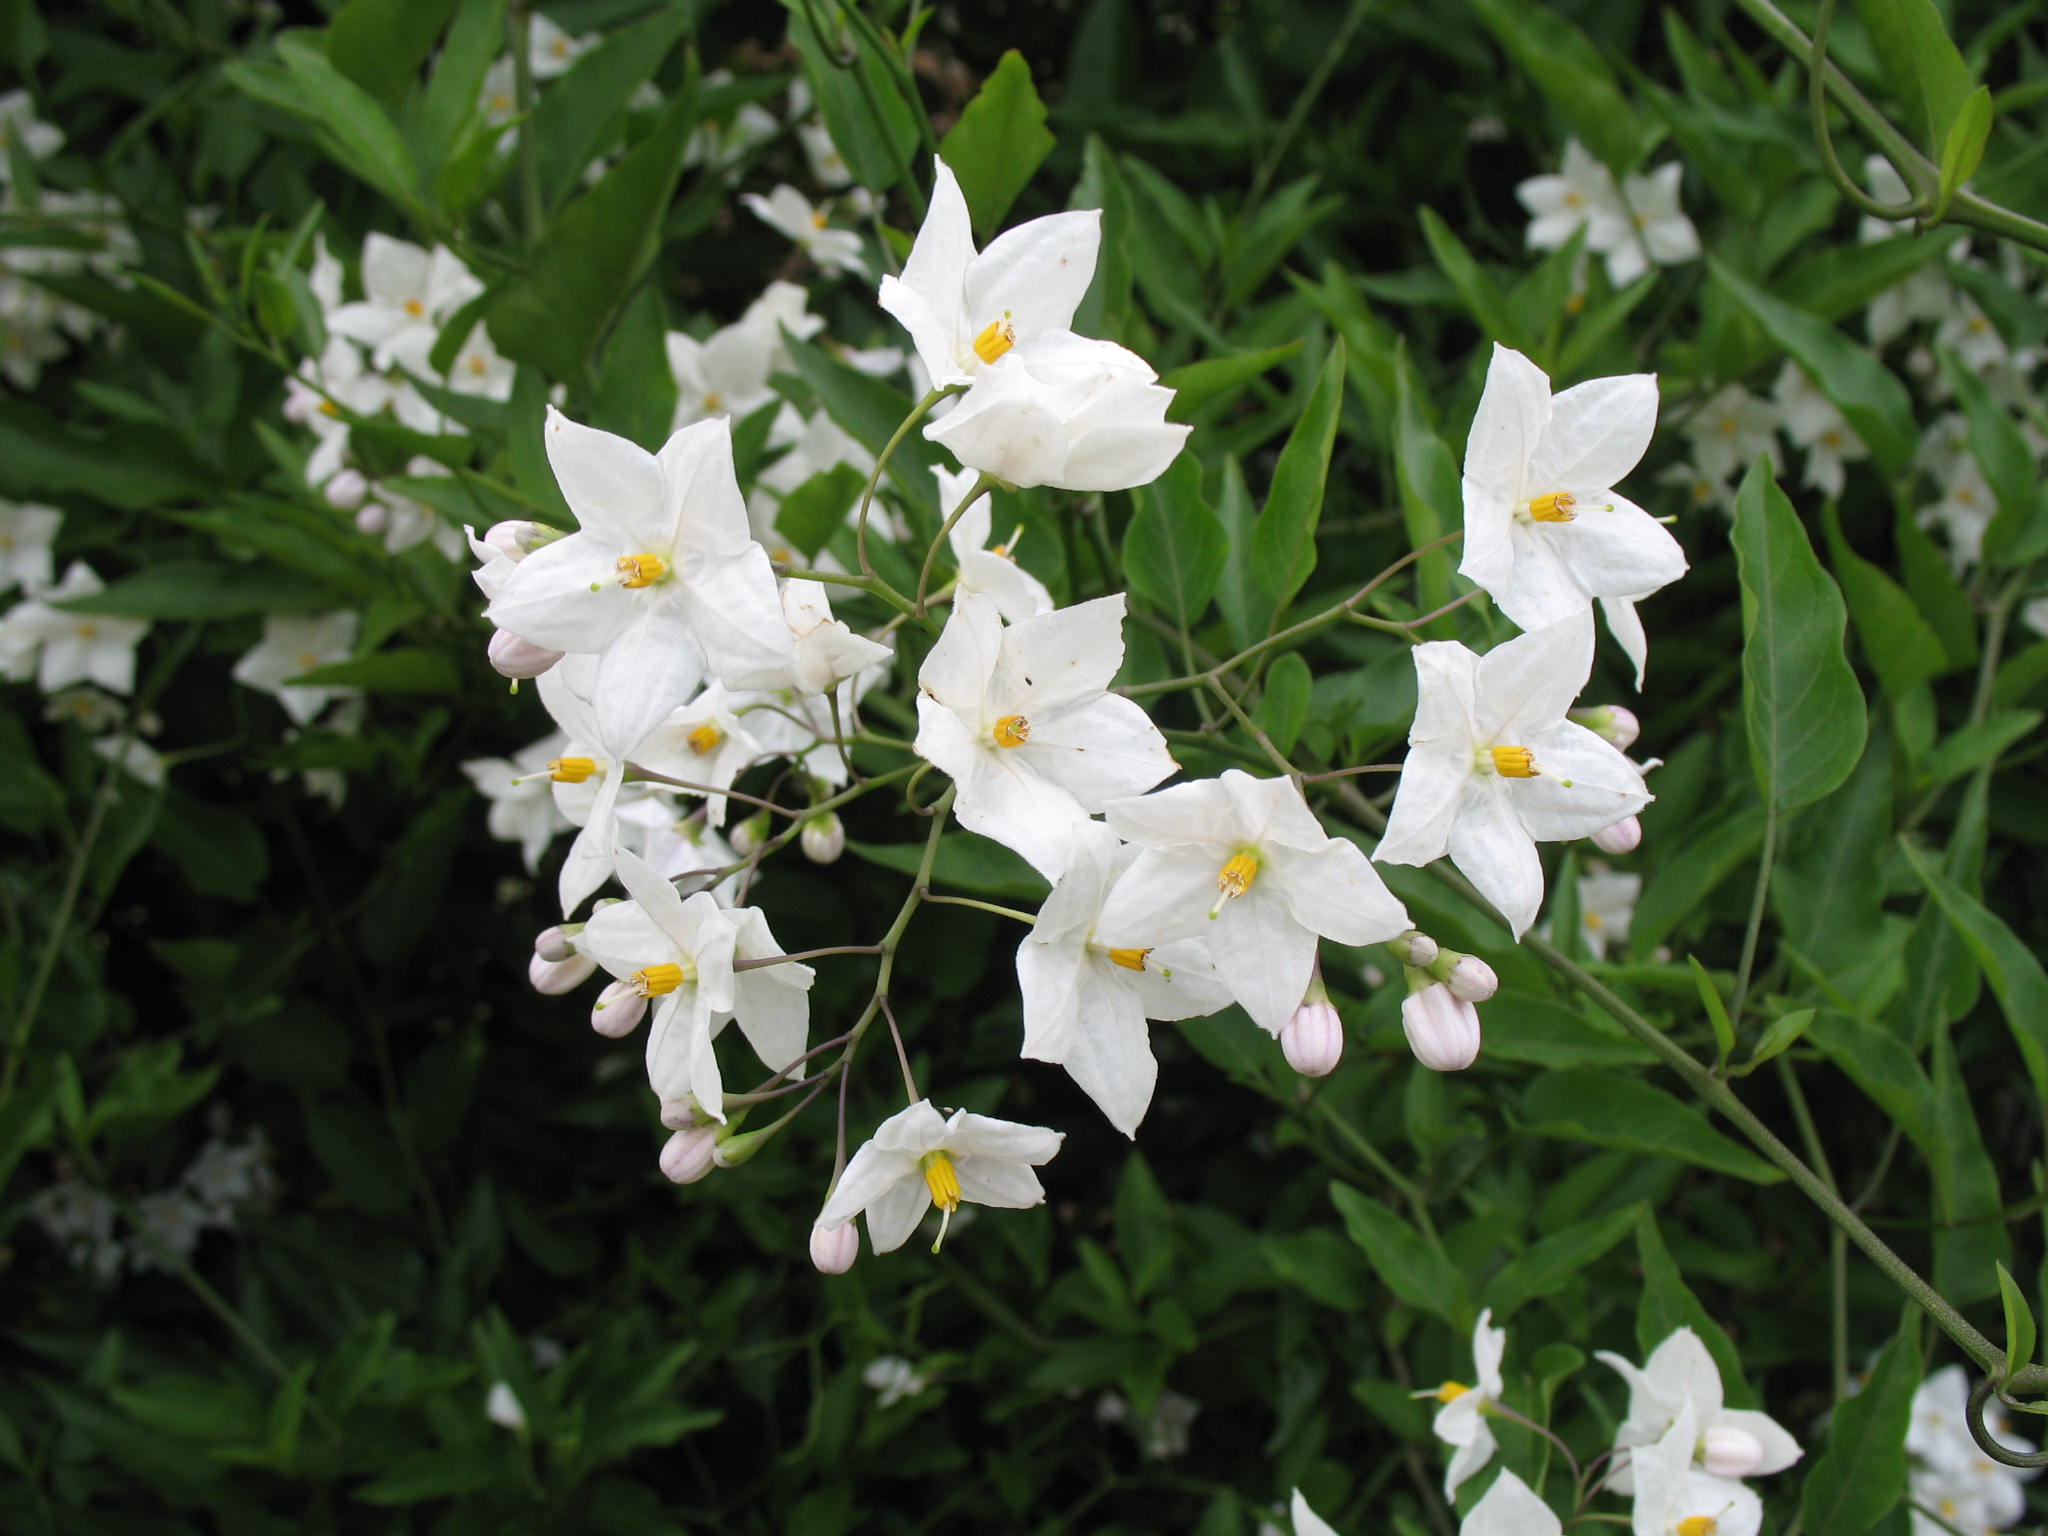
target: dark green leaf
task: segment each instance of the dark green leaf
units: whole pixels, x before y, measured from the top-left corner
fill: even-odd
[[[1204,359],[1181,367],[1160,377],[1160,384],[1175,391],[1176,396],[1168,412],[1169,421],[1188,422],[1204,406],[1214,401],[1232,399],[1249,382],[1264,375],[1296,353],[1303,344],[1298,340],[1262,350],[1231,356]]]
[[[1329,1191],[1353,1242],[1364,1251],[1379,1279],[1403,1302],[1459,1326],[1469,1308],[1463,1278],[1413,1227],[1381,1203],[1347,1185],[1333,1181]]]
[[[1009,208],[1055,145],[1055,137],[1045,128],[1046,110],[1034,87],[1029,66],[1017,50],[1007,50],[940,144],[940,155],[956,175],[970,211],[975,231],[985,241],[1000,227]]]
[[[692,6],[672,4],[614,33],[584,53],[541,94],[520,132],[533,134],[543,202],[551,208],[575,189],[593,160],[608,148],[618,129],[630,97],[661,65],[694,21]],[[683,96],[694,95],[694,79],[684,88]]]
[[[1194,454],[1180,454],[1160,478],[1132,493],[1138,508],[1126,531],[1123,547],[1125,572],[1133,597],[1191,631],[1208,608],[1227,559],[1227,539],[1221,524],[1203,496],[1201,466]]]
[[[1267,497],[1255,525],[1252,543],[1258,578],[1276,608],[1284,607],[1302,587],[1316,566],[1315,534],[1321,513],[1330,458],[1342,404],[1346,352],[1341,338],[1334,342],[1313,390],[1281,453]]]
[[[348,0],[331,22],[327,37],[327,57],[338,71],[376,97],[395,104],[404,96],[456,8],[456,0]]]
[[[1581,1274],[1633,1229],[1638,1219],[1637,1209],[1632,1207],[1583,1221],[1539,1240],[1509,1262],[1488,1281],[1481,1301],[1494,1312],[1494,1324],[1500,1325],[1526,1302],[1555,1293]]]
[[[1950,123],[1943,139],[1939,158],[1940,180],[1935,205],[1926,222],[1937,223],[1944,219],[1954,195],[1974,176],[1983,157],[1993,118],[1992,98],[1988,87],[1978,86],[1963,102]]]
[[[1918,1312],[1911,1308],[1898,1334],[1880,1356],[1862,1391],[1837,1404],[1831,1417],[1826,1447],[1807,1475],[1801,1502],[1803,1528],[1812,1536],[1862,1536],[1905,1495],[1907,1482],[1906,1438],[1914,1393],[1921,1379]]]
[[[1522,1108],[1527,1133],[1672,1158],[1756,1183],[1774,1183],[1784,1178],[1777,1169],[1711,1127],[1702,1113],[1667,1093],[1635,1078],[1592,1068],[1548,1072],[1536,1078],[1527,1089]]]
[[[416,648],[397,648],[364,657],[317,667],[287,680],[292,685],[351,688],[373,693],[453,694],[460,690],[461,680],[456,666],[445,654]]]
[[[99,592],[58,602],[52,605],[67,611],[156,619],[208,619],[314,607],[333,600],[332,592],[302,577],[252,566],[231,566],[185,558],[145,566],[135,574],[117,579]]]
[[[1973,82],[1971,72],[1944,26],[1941,13],[1931,0],[1857,0],[1857,5],[1894,95],[1907,107],[1909,130],[1921,136],[1922,146],[1932,155],[1946,142],[1950,127],[1970,94]]]
[[[1257,717],[1260,724],[1283,756],[1292,752],[1302,728],[1308,720],[1313,682],[1308,665],[1299,653],[1287,652],[1268,669]]]

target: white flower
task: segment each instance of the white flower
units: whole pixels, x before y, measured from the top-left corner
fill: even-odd
[[[25,677],[33,670],[39,687],[47,694],[88,680],[113,694],[127,695],[133,688],[136,646],[150,627],[148,621],[91,613],[60,610],[50,604],[99,593],[105,585],[84,562],[73,562],[60,581],[33,598],[19,603],[0,618],[0,658],[10,676]]]
[[[438,246],[431,250],[374,232],[366,238],[362,259],[363,301],[342,305],[326,318],[329,331],[370,348],[373,365],[381,370],[398,363],[416,372],[427,372],[427,358],[442,326],[458,309],[483,292],[483,286],[449,248]]]
[[[147,787],[156,788],[163,784],[167,766],[162,755],[147,743],[137,738],[108,735],[95,739],[92,744],[93,752],[103,760],[117,763],[125,773]]]
[[[1725,1409],[1720,1375],[1709,1351],[1690,1328],[1679,1328],[1656,1347],[1641,1370],[1612,1352],[1602,1351],[1595,1356],[1622,1375],[1630,1387],[1629,1413],[1616,1432],[1615,1449],[1630,1453],[1612,1484],[1618,1492],[1628,1492],[1641,1484],[1640,1464],[1677,1453],[1664,1443],[1672,1427],[1683,1419],[1696,1431],[1694,1440],[1685,1446],[1680,1471],[1698,1461],[1704,1471],[1734,1477],[1768,1474],[1788,1467],[1804,1453],[1789,1433],[1761,1411]],[[1656,1446],[1654,1453],[1640,1448]]]
[[[1956,292],[1947,313],[1942,319],[1935,336],[1936,345],[1954,350],[1962,362],[1973,371],[1981,373],[1995,369],[2011,361],[2011,353],[2004,339],[1973,299],[1960,292]]]
[[[1941,500],[1921,510],[1917,518],[1922,527],[1940,526],[1947,537],[1952,562],[1959,571],[1975,565],[1981,557],[1984,536],[1997,511],[1995,496],[1972,453],[1960,453],[1941,476]]]
[[[1710,1532],[1714,1536],[1758,1536],[1762,1517],[1761,1499],[1741,1482],[1695,1470],[1693,1463],[1701,1432],[1694,1406],[1689,1399],[1680,1406],[1668,1430],[1652,1444],[1639,1447],[1629,1455],[1634,1497],[1631,1524],[1633,1536],[1690,1536],[1694,1532]]]
[[[306,725],[333,699],[356,691],[333,686],[291,684],[287,680],[321,667],[351,659],[359,626],[359,615],[349,609],[311,615],[275,613],[266,616],[263,639],[237,661],[232,674],[237,681],[275,696],[295,723]]]
[[[853,633],[844,621],[833,618],[825,585],[806,579],[791,579],[782,583],[782,607],[794,641],[794,662],[784,683],[808,695],[821,695],[870,668],[884,667],[895,658],[889,647]]]
[[[208,1140],[183,1173],[182,1182],[205,1211],[209,1225],[231,1226],[240,1210],[265,1202],[275,1190],[276,1178],[270,1167],[270,1150],[260,1128],[241,1144],[230,1143],[217,1136]]]
[[[1165,944],[1181,938],[1206,937],[1218,976],[1258,1025],[1277,1037],[1307,993],[1319,936],[1353,946],[1387,941],[1413,925],[1356,845],[1327,835],[1290,779],[1260,780],[1234,768],[1213,779],[1178,785],[1144,797],[1112,801],[1106,809],[1111,830],[1143,850],[1116,883],[1097,925],[1124,943]]]
[[[797,135],[806,155],[814,181],[828,189],[836,189],[847,186],[852,180],[851,171],[822,123],[808,122],[797,125]]]
[[[857,1150],[813,1225],[830,1229],[865,1211],[870,1245],[878,1255],[900,1247],[934,1203],[940,1207],[948,1224],[961,1202],[1022,1210],[1043,1203],[1044,1192],[1033,1169],[1054,1157],[1064,1133],[960,1111],[944,1119],[928,1100],[920,1100],[879,1125],[872,1138]]]
[[[634,749],[634,762],[643,769],[713,787],[706,797],[706,818],[713,827],[724,826],[728,801],[722,792],[761,754],[759,745],[734,714],[724,686],[712,682],[691,702],[678,708]],[[707,794],[696,790],[680,790],[684,794]]]
[[[1867,458],[1868,449],[1830,399],[1817,388],[1797,363],[1787,360],[1772,391],[1782,414],[1782,423],[1787,436],[1806,451],[1804,483],[1830,497],[1840,496],[1846,478],[1845,461]]]
[[[1561,1536],[1562,1526],[1557,1516],[1513,1471],[1504,1468],[1487,1492],[1466,1516],[1459,1528],[1459,1536]]]
[[[1117,1128],[1133,1138],[1150,1102],[1158,1070],[1149,1045],[1147,1019],[1177,1020],[1212,1013],[1228,1005],[1230,993],[1216,978],[1204,945],[1192,940],[1161,946],[1120,946],[1119,935],[1099,928],[1100,912],[1111,887],[1136,854],[1100,823],[1084,822],[1072,828],[1068,864],[1018,951],[1017,965],[1024,1017],[1023,1057],[1061,1064]]]
[[[909,1361],[899,1356],[888,1355],[875,1358],[862,1372],[863,1383],[877,1393],[876,1409],[885,1410],[906,1399],[921,1395],[926,1389],[927,1384],[923,1376],[916,1372]]]
[[[916,752],[953,778],[958,790],[955,812],[962,825],[1011,847],[1049,879],[1058,878],[1066,860],[1070,829],[1112,800],[1144,792],[1176,769],[1161,736],[1139,704],[1105,691],[1123,661],[1124,596],[1118,593],[1005,627],[993,599],[964,592],[920,671]]]
[[[71,1262],[104,1284],[113,1280],[118,1273],[126,1253],[115,1232],[119,1211],[113,1200],[91,1184],[67,1176],[39,1191],[27,1204],[27,1212],[55,1242],[64,1247]]]
[[[38,118],[33,103],[25,90],[15,90],[0,96],[0,186],[12,186],[12,148],[18,142],[30,160],[42,160],[54,153],[64,142],[64,132]]]
[[[678,389],[672,429],[717,416],[743,419],[774,396],[768,384],[776,336],[764,328],[739,323],[719,329],[702,342],[682,332],[667,332],[665,343],[669,365]]]
[[[554,838],[572,825],[556,806],[545,764],[563,755],[568,739],[558,731],[517,752],[512,759],[491,758],[467,760],[460,766],[478,791],[491,801],[486,825],[493,838],[520,843],[524,864],[529,873],[537,872],[540,858]]]
[[[446,387],[455,393],[499,401],[509,400],[515,381],[515,367],[496,348],[483,324],[478,323],[457,351],[445,378]]]
[[[995,601],[1005,621],[1012,624],[1052,611],[1055,603],[1045,585],[1017,564],[1013,552],[1021,524],[1005,543],[992,550],[987,548],[992,531],[993,493],[979,497],[958,517],[947,537],[957,568],[956,585],[959,590],[984,593]],[[935,470],[940,512],[950,516],[978,482],[978,476],[968,472],[953,473],[942,468]]]
[[[1642,886],[1641,877],[1628,873],[1600,871],[1582,876],[1577,883],[1582,941],[1594,959],[1606,960],[1609,945],[1624,946]]]
[[[1570,139],[1564,148],[1560,173],[1529,178],[1516,187],[1516,196],[1531,216],[1525,243],[1533,250],[1561,249],[1581,227],[1598,218],[1602,232],[1617,227],[1626,218],[1612,173],[1576,139]]]
[[[601,653],[592,700],[610,747],[624,753],[697,690],[706,669],[729,687],[762,686],[789,666],[792,647],[766,554],[750,537],[734,473],[730,429],[724,420],[703,421],[671,436],[657,457],[623,438],[576,424],[551,407],[545,428],[549,459],[580,530],[529,552],[504,578],[486,614],[492,622],[534,644],[563,652]]]
[[[492,1423],[520,1434],[526,1432],[527,1420],[522,1405],[507,1382],[499,1381],[493,1383],[487,1394],[484,1411],[487,1419]]]
[[[1724,482],[1745,472],[1761,453],[1768,455],[1775,471],[1781,464],[1776,432],[1780,413],[1769,403],[1736,384],[1726,385],[1706,400],[1684,428],[1693,443],[1693,461],[1708,478]]]
[[[309,457],[305,472],[308,485],[324,484],[340,470],[347,457],[352,426],[344,411],[363,417],[375,416],[394,404],[397,393],[390,381],[367,369],[360,349],[342,336],[332,336],[318,360],[305,360],[286,385],[285,419],[309,427],[316,439],[316,448]]]
[[[0,501],[0,594],[19,587],[32,594],[49,585],[53,577],[52,544],[61,525],[62,513],[47,506]]]
[[[1335,1530],[1309,1507],[1305,1498],[1298,1488],[1293,1491],[1290,1506],[1290,1517],[1293,1536],[1337,1536]]]
[[[1634,664],[1640,687],[1646,648],[1632,605],[1685,573],[1684,551],[1663,526],[1612,489],[1639,461],[1654,430],[1658,396],[1654,375],[1640,374],[1592,380],[1552,397],[1547,376],[1523,355],[1496,344],[1467,445],[1462,482],[1466,547],[1458,570],[1488,592],[1507,617],[1527,631],[1558,623],[1602,600],[1611,628]]]
[[[134,1271],[152,1270],[174,1271],[177,1261],[190,1259],[208,1223],[206,1208],[185,1190],[174,1187],[145,1195],[136,1200],[134,1219],[140,1239],[129,1252],[129,1263]]]
[[[821,269],[863,276],[868,272],[859,236],[852,231],[831,228],[825,208],[815,207],[794,188],[785,184],[776,186],[766,198],[756,193],[743,193],[740,200],[763,221],[792,240]]]
[[[598,34],[590,33],[572,37],[543,14],[536,11],[529,15],[529,68],[535,80],[546,80],[564,74],[581,54],[600,40]]]
[[[1698,258],[1701,250],[1697,231],[1679,206],[1679,188],[1683,167],[1675,160],[1646,174],[1626,176],[1620,186],[1624,218],[1612,235],[1602,239],[1596,229],[1594,246],[1605,254],[1610,283],[1620,289],[1643,274],[1652,265],[1670,265]]]
[[[1564,715],[1590,674],[1592,641],[1589,621],[1583,617],[1525,634],[1480,657],[1457,642],[1429,642],[1415,648],[1420,701],[1387,830],[1374,857],[1381,862],[1420,865],[1447,855],[1504,917],[1517,940],[1535,919],[1543,897],[1543,876],[1535,842],[1584,838],[1641,809],[1651,798],[1640,774],[1615,747]]]
[[[1402,1000],[1401,1011],[1404,1035],[1419,1063],[1431,1071],[1462,1071],[1476,1060],[1482,1041],[1482,1030],[1476,1008],[1472,1000],[1457,996],[1446,983],[1433,982],[1413,990]]]
[[[1498,1444],[1486,1420],[1486,1409],[1500,1401],[1504,1388],[1501,1366],[1507,1339],[1506,1330],[1492,1327],[1490,1308],[1479,1315],[1473,1335],[1475,1378],[1471,1385],[1448,1380],[1432,1394],[1441,1404],[1433,1422],[1433,1433],[1454,1449],[1445,1477],[1445,1498],[1454,1500],[1457,1488],[1491,1459]]]

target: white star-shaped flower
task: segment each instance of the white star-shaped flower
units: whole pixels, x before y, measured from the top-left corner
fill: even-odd
[[[1759,1536],[1763,1507],[1757,1494],[1738,1481],[1697,1470],[1693,1463],[1701,1432],[1695,1408],[1689,1400],[1681,1405],[1668,1430],[1655,1442],[1630,1452],[1634,1499],[1631,1521],[1633,1536],[1674,1536],[1678,1533],[1711,1532],[1713,1536]]]
[[[486,824],[493,838],[519,843],[527,872],[536,872],[542,855],[556,836],[572,826],[556,806],[545,764],[564,755],[568,740],[561,732],[556,732],[516,752],[512,758],[488,758],[468,760],[460,766],[477,790],[491,802]]]
[[[870,1245],[877,1254],[892,1252],[906,1241],[926,1212],[937,1203],[948,1223],[961,1202],[1008,1209],[1025,1209],[1043,1203],[1045,1193],[1034,1170],[1057,1154],[1064,1133],[958,1110],[944,1119],[928,1100],[920,1100],[879,1125],[872,1138],[856,1151],[813,1225],[822,1229],[839,1226],[865,1211]]]
[[[0,621],[0,652],[9,675],[26,678],[32,670],[42,691],[49,694],[78,683],[91,682],[111,693],[125,695],[133,689],[136,647],[150,626],[148,621],[94,613],[65,611],[51,605],[65,600],[94,595],[103,590],[104,584],[84,562],[73,562],[59,582],[9,610]]]
[[[989,550],[993,518],[993,492],[976,499],[954,524],[947,538],[957,566],[957,590],[982,593],[994,599],[1005,621],[1012,624],[1053,611],[1054,601],[1043,583],[1018,565],[1011,550],[1022,525],[1005,544]],[[977,484],[978,475],[967,472],[953,473],[942,468],[935,470],[939,508],[949,516]]]
[[[1718,1367],[1698,1336],[1689,1327],[1676,1330],[1656,1347],[1642,1369],[1612,1352],[1601,1351],[1595,1356],[1623,1376],[1630,1389],[1628,1415],[1616,1431],[1615,1450],[1629,1452],[1611,1485],[1620,1493],[1634,1491],[1633,1461],[1643,1448],[1657,1445],[1684,1413],[1689,1411],[1698,1435],[1688,1461],[1718,1477],[1737,1478],[1774,1473],[1792,1465],[1804,1453],[1792,1436],[1768,1416],[1758,1411],[1726,1409]]]
[[[756,193],[742,194],[741,201],[767,224],[792,240],[820,269],[862,276],[868,274],[859,236],[854,231],[833,228],[824,207],[815,207],[795,189],[785,184],[776,186],[767,197]]]
[[[1501,1366],[1508,1337],[1505,1330],[1491,1326],[1491,1309],[1481,1312],[1473,1332],[1475,1379],[1470,1385],[1448,1380],[1432,1394],[1442,1404],[1432,1424],[1434,1434],[1454,1449],[1445,1475],[1445,1499],[1453,1499],[1460,1484],[1487,1465],[1498,1445],[1487,1419],[1486,1410],[1500,1401],[1504,1388]]]
[[[374,232],[367,237],[361,261],[365,300],[340,306],[326,318],[329,331],[370,348],[373,365],[380,370],[398,363],[416,372],[427,372],[427,360],[442,325],[461,307],[483,292],[483,285],[450,249],[438,246],[430,250]]]
[[[49,585],[53,576],[52,544],[61,525],[62,513],[51,507],[0,501],[0,594],[18,587],[32,594]]]
[[[310,615],[275,613],[266,616],[262,640],[238,660],[231,674],[237,681],[275,696],[296,725],[308,725],[332,699],[354,693],[353,689],[321,685],[292,684],[288,680],[327,665],[351,659],[359,626],[359,616],[352,610],[339,610],[325,614]]]

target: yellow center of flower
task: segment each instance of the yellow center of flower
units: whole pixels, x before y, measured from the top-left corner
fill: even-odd
[[[651,997],[672,993],[687,979],[682,966],[676,963],[665,963],[643,968],[626,979],[640,996]]]
[[[657,554],[643,552],[620,557],[616,563],[621,585],[631,589],[644,588],[660,580],[666,573],[666,564]]]
[[[555,59],[566,59],[569,54],[569,45],[566,38],[559,38],[552,41],[549,45],[549,51]]]
[[[1532,752],[1526,747],[1497,745],[1490,748],[1490,759],[1494,772],[1503,777],[1516,778],[1528,778],[1538,776],[1540,771],[1534,762]]]
[[[466,365],[473,376],[482,376],[488,371],[488,363],[486,358],[479,354],[471,354],[466,360]]]
[[[410,298],[404,301],[403,308],[408,315],[416,319],[422,317],[425,313],[425,306],[418,298]]]
[[[564,757],[551,760],[547,765],[548,776],[556,783],[583,783],[597,772],[597,761],[588,757]]]
[[[497,94],[490,97],[489,108],[493,113],[508,113],[512,110],[513,102],[511,98],[503,94]]]
[[[1212,920],[1218,916],[1227,902],[1243,896],[1253,883],[1259,868],[1258,854],[1250,850],[1240,850],[1229,859],[1219,872],[1216,882],[1219,895],[1209,914]]]
[[[701,755],[711,752],[723,738],[723,734],[715,723],[707,723],[691,731],[687,738],[688,744],[694,753]]]
[[[716,414],[722,411],[725,405],[724,399],[721,393],[717,391],[710,391],[703,398],[703,409],[708,414]]]
[[[1980,335],[1988,331],[1990,327],[1988,320],[1981,315],[1971,317],[1967,323],[1967,328],[1971,334]]]
[[[96,624],[87,621],[78,623],[75,627],[75,634],[82,639],[93,639],[98,633]]]
[[[310,671],[320,664],[318,658],[309,652],[302,651],[295,657],[299,672]]]
[[[1031,732],[1030,721],[1020,714],[1002,717],[995,724],[992,730],[993,739],[1000,748],[1011,749],[1020,746],[1028,740]]]
[[[1466,1394],[1471,1389],[1455,1380],[1446,1380],[1435,1392],[1436,1401],[1447,1404]]]
[[[1589,931],[1602,931],[1606,925],[1605,921],[1599,913],[1588,911],[1583,916],[1583,924]]]
[[[1014,560],[1014,551],[1026,531],[1024,525],[1018,524],[1007,542],[993,546],[991,553],[1004,558]]]
[[[1151,952],[1150,946],[1145,948],[1112,948],[1107,952],[1111,963],[1127,970],[1142,972],[1146,970],[1145,959]]]
[[[827,216],[823,210],[817,210],[812,213],[811,222],[814,229],[821,230],[825,229],[828,223]]]
[[[991,322],[973,341],[973,350],[983,363],[994,364],[1011,349],[1015,342],[1015,329],[1006,315],[1003,319]]]
[[[961,1193],[957,1172],[949,1155],[941,1150],[924,1155],[921,1161],[925,1180],[933,1202],[942,1212],[941,1231],[931,1247],[934,1254],[939,1253],[950,1224],[950,1218],[960,1205]]]
[[[1718,1523],[1715,1517],[1703,1515],[1692,1515],[1677,1522],[1675,1529],[1677,1536],[1714,1536],[1718,1528]]]
[[[331,400],[322,399],[317,407],[320,413],[332,418],[338,418],[341,413],[339,407]]]
[[[1528,507],[1530,517],[1537,522],[1568,522],[1575,519],[1575,498],[1567,492],[1557,492],[1543,495],[1531,500]]]

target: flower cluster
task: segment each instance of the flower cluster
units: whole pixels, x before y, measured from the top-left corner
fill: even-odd
[[[1603,257],[1611,286],[1621,289],[1656,266],[1673,265],[1700,257],[1699,234],[1678,203],[1683,166],[1674,160],[1646,174],[1632,174],[1619,179],[1575,138],[1565,145],[1560,172],[1527,179],[1516,188],[1517,197],[1531,216],[1525,239],[1531,249],[1558,250],[1584,230],[1584,252]]]
[[[1962,1365],[1948,1365],[1926,1377],[1914,1395],[1906,1442],[1910,1460],[1909,1493],[1916,1508],[1913,1517],[1913,1536],[1945,1536],[1950,1530],[1990,1533],[2015,1525],[2027,1512],[2023,1484],[2039,1474],[2037,1469],[2015,1469],[1989,1458],[1970,1435],[1967,1422],[1968,1377]],[[1994,1398],[1986,1407],[1985,1426],[1999,1443],[2019,1455],[2031,1453],[2036,1446],[2010,1433],[2003,1410]]]

